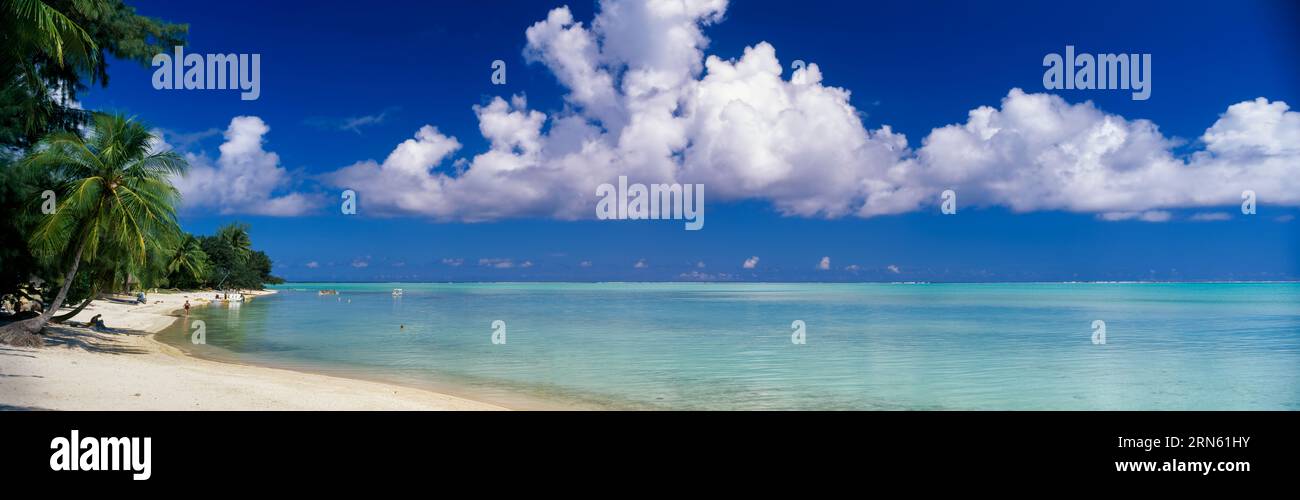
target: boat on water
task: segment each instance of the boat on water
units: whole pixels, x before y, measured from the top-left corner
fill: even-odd
[[[336,290],[330,289],[326,289],[324,290],[320,290],[318,291],[318,295],[322,296],[327,295],[337,295],[340,293]]]
[[[397,288],[392,290],[392,296],[396,297],[400,297],[404,294],[404,290],[400,288]]]

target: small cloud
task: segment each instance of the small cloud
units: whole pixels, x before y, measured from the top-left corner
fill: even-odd
[[[514,267],[514,263],[511,259],[491,258],[482,258],[478,262],[479,266],[490,267],[498,269],[509,269]]]
[[[744,261],[742,265],[744,269],[754,269],[759,261],[759,257],[753,256]]]
[[[831,265],[829,256],[826,256],[822,258],[817,267],[818,270],[829,270]]]
[[[714,274],[703,272],[697,270],[693,270],[689,272],[679,274],[677,279],[695,281],[718,281],[728,279],[730,275],[724,274]]]
[[[696,264],[696,268],[698,269],[702,269],[706,268],[706,264],[702,261],[698,261]]]
[[[645,259],[640,259],[632,266],[636,269],[643,269],[648,267],[648,265]]]
[[[319,268],[320,264],[316,261],[311,261],[307,263],[306,262],[305,267],[313,269]]]
[[[860,266],[856,264],[852,264],[847,266],[843,269],[846,271],[853,272],[855,273],[861,270]]]
[[[901,272],[900,268],[896,265],[891,264],[886,267],[886,269],[892,273],[897,274]]]
[[[1284,223],[1289,222],[1295,219],[1295,216],[1291,214],[1287,214],[1276,217],[1274,220],[1278,222]]]
[[[588,260],[584,260],[579,263],[579,266],[585,268],[589,268],[592,266],[592,262]]]
[[[534,265],[531,261],[527,260],[526,260],[520,264],[521,269],[522,268],[530,268]]]
[[[195,150],[199,143],[206,139],[222,135],[222,130],[218,128],[210,128],[202,131],[185,133],[164,129],[154,129],[153,133],[162,137],[164,141],[177,150],[182,151],[190,151]]]
[[[342,118],[312,118],[305,120],[305,123],[316,128],[356,132],[354,133],[361,134],[362,128],[375,125],[382,124],[396,108],[388,108],[376,114],[365,115]]]
[[[361,259],[357,259],[352,262],[351,266],[355,268],[366,268],[369,266],[369,262]]]
[[[1137,220],[1145,222],[1166,222],[1172,218],[1172,213],[1165,211],[1151,210],[1153,211],[1135,212],[1108,212],[1097,215],[1101,220],[1110,221],[1118,221]]]
[[[406,266],[405,262],[401,261],[398,261],[391,264],[393,267],[397,267],[400,268]]]
[[[458,267],[464,264],[464,259],[460,258],[444,258],[440,260],[442,264],[452,267]]]
[[[1226,221],[1231,219],[1231,215],[1223,212],[1211,212],[1207,213],[1196,213],[1189,217],[1189,220],[1201,222],[1218,221]]]

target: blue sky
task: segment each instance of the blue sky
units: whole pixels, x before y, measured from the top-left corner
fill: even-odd
[[[665,157],[685,182],[708,181],[707,223],[702,231],[684,231],[680,221],[600,221],[574,216],[546,158],[527,165],[538,172],[484,184],[448,181],[436,192],[406,191],[415,202],[376,207],[380,187],[411,188],[387,176],[385,158],[424,126],[437,127],[429,148],[453,138],[459,146],[430,165],[430,178],[493,168],[475,106],[488,110],[496,97],[526,96],[526,105],[505,105],[501,118],[541,113],[540,141],[547,151],[558,148],[555,119],[598,116],[596,101],[581,101],[556,62],[567,48],[559,43],[531,43],[524,33],[562,2],[423,2],[401,5],[330,2],[132,2],[142,14],[190,24],[189,53],[261,53],[261,97],[249,102],[228,91],[152,89],[152,69],[118,61],[111,66],[109,87],[80,94],[86,107],[126,112],[164,131],[167,143],[212,169],[211,185],[196,183],[181,222],[187,230],[204,234],[233,219],[250,223],[255,244],[276,261],[276,273],[291,280],[707,280],[805,281],[1300,280],[1300,191],[1295,122],[1300,90],[1300,9],[1292,2],[1093,2],[1086,8],[1064,8],[1049,2],[807,2],[736,1],[674,26],[696,28],[708,45],[673,47],[681,41],[642,27],[637,14],[606,14],[623,42],[603,40],[592,20],[605,9],[595,2],[568,3],[570,16],[587,30],[620,85],[644,61],[680,69],[692,83],[712,74],[703,57],[735,62],[760,41],[772,46],[786,82],[795,58],[818,65],[821,86],[852,92],[840,102],[830,92],[787,110],[810,120],[789,130],[758,119],[751,137],[736,121],[708,133],[704,101],[696,111],[673,110],[690,145]],[[1042,58],[1070,45],[1089,53],[1150,53],[1154,61],[1151,99],[1139,102],[1122,90],[1044,90]],[[1037,163],[1050,153],[1090,144],[1086,135],[1117,121],[1129,139],[1101,162],[1124,196],[1110,202],[1107,189],[1081,191],[1076,184],[1038,188],[1082,160]],[[860,148],[838,156],[809,145],[788,159],[779,155],[826,135],[798,136],[799,129],[821,129],[825,104],[842,104],[860,119],[868,147],[890,143],[881,126],[907,139],[889,160],[859,159]],[[208,195],[241,184],[223,165],[246,161],[223,149],[236,116],[255,117],[250,168],[276,170],[268,197],[295,204],[292,215],[269,216],[247,192]],[[959,138],[931,136],[937,127],[969,125],[970,113],[985,105],[1001,117],[1000,138],[983,144],[998,157],[976,163]],[[768,151],[801,169],[784,177],[766,177],[724,160],[752,150]],[[924,174],[849,193],[835,189],[834,171],[866,181],[881,179],[886,164]],[[336,205],[342,177],[365,186],[359,215],[340,215]],[[1078,134],[1033,136],[1037,108],[1078,126]],[[1241,192],[1239,182],[1261,193],[1257,215],[1241,215],[1238,198],[1216,190]],[[953,185],[962,201],[958,215],[940,215],[936,189]],[[611,149],[618,166],[600,172],[651,172],[624,149]],[[1032,163],[1046,170],[1006,193],[1005,176]],[[863,210],[884,188],[901,200],[906,187],[919,194],[880,210]],[[498,58],[507,62],[507,85],[492,85],[490,64]],[[769,104],[757,94],[722,95],[721,102],[745,101],[761,110]],[[1210,172],[1200,177],[1165,168],[1170,164]],[[512,198],[532,181],[537,199]],[[789,208],[816,199],[813,214]],[[1260,165],[1248,175],[1214,176]],[[844,142],[858,136],[849,118]],[[350,178],[339,172],[366,160]],[[504,215],[483,216],[496,203]],[[622,136],[606,132],[609,148]],[[715,156],[694,154],[709,144]]]

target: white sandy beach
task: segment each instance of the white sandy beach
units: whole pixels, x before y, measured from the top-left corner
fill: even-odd
[[[0,345],[0,409],[65,410],[502,410],[506,408],[439,393],[394,385],[278,369],[226,363],[195,358],[154,339],[154,335],[176,321],[174,314],[188,298],[194,307],[203,307],[212,293],[149,293],[147,305],[136,305],[116,300],[97,300],[71,320],[82,324],[98,313],[115,333],[103,333],[80,327],[53,326],[45,348],[23,348]]]

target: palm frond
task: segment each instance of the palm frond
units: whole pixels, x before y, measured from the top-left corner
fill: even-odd
[[[98,46],[90,35],[62,12],[39,0],[3,0],[3,7],[7,15],[12,16],[15,37],[23,44],[29,45],[45,53],[60,65],[65,64],[65,59],[70,59],[77,67],[88,68],[94,64],[98,57]]]

